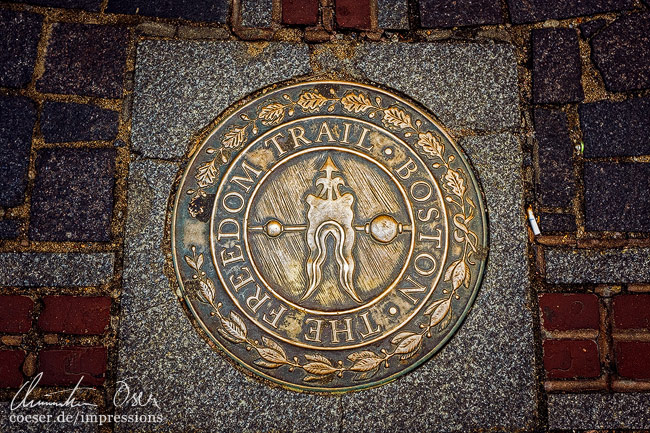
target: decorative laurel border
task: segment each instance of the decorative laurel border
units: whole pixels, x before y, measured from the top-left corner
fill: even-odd
[[[332,361],[321,354],[304,354],[305,362],[296,357],[289,359],[281,344],[263,335],[260,341],[249,338],[246,324],[240,316],[232,310],[226,318],[221,312],[222,303],[215,303],[216,290],[214,284],[201,269],[204,262],[203,253],[197,254],[195,245],[191,247],[192,256],[184,256],[186,262],[194,271],[192,278],[198,281],[197,299],[211,306],[211,316],[217,316],[220,323],[219,334],[232,343],[245,345],[247,350],[255,350],[260,357],[252,362],[259,367],[273,369],[286,365],[290,372],[301,370],[307,372],[302,381],[327,383],[337,376],[342,377],[345,372],[355,372],[354,380],[361,381],[373,377],[382,367],[388,368],[390,359],[396,356],[405,361],[417,354],[425,337],[430,338],[435,327],[441,333],[449,324],[453,316],[452,299],[461,299],[457,292],[463,286],[470,288],[471,276],[470,265],[475,265],[471,257],[477,253],[478,236],[467,227],[475,216],[476,204],[467,196],[466,179],[462,168],[452,168],[451,164],[455,159],[454,155],[445,156],[445,147],[439,135],[434,132],[421,130],[422,121],[416,118],[415,123],[410,115],[396,104],[387,107],[383,107],[381,96],[372,101],[368,94],[360,91],[352,91],[339,98],[331,87],[331,97],[324,96],[314,88],[302,92],[295,102],[287,93],[282,95],[283,102],[277,100],[258,106],[254,118],[242,112],[240,118],[244,123],[231,126],[221,137],[222,146],[218,149],[207,148],[207,154],[216,154],[214,158],[198,166],[194,175],[197,185],[196,191],[191,189],[186,192],[193,195],[189,205],[192,217],[193,201],[206,196],[205,189],[213,185],[217,178],[218,166],[228,161],[232,151],[239,148],[247,140],[249,128],[255,135],[259,130],[258,123],[265,126],[273,126],[294,115],[297,105],[306,113],[321,112],[325,107],[328,112],[333,112],[337,104],[341,104],[345,111],[365,114],[370,118],[381,116],[382,123],[390,129],[402,132],[405,138],[416,137],[414,145],[422,150],[426,158],[433,161],[432,168],[444,170],[445,201],[458,209],[452,218],[454,229],[453,236],[456,241],[464,244],[462,257],[450,264],[445,271],[444,281],[450,283],[450,289],[443,289],[444,298],[431,302],[422,314],[429,319],[419,325],[421,332],[402,331],[391,339],[391,350],[381,349],[379,354],[367,349],[347,355],[347,363],[342,360]]]

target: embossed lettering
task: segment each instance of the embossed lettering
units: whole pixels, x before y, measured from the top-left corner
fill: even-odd
[[[421,253],[415,257],[414,264],[414,268],[420,275],[424,276],[428,276],[434,273],[436,269],[437,264],[435,258],[431,254],[427,253]],[[430,265],[422,267],[419,263],[424,262],[430,262]]]
[[[340,342],[339,338],[339,334],[345,334],[345,341],[353,341],[352,324],[352,318],[345,318],[344,320],[345,324],[343,325],[343,329],[338,329],[339,320],[331,320],[329,321],[331,325],[332,331],[332,342],[336,343]]]
[[[253,282],[254,280],[252,276],[251,272],[249,268],[244,265],[241,269],[241,273],[236,275],[232,275],[228,278],[233,286],[233,288],[237,293],[243,287],[249,283]]]
[[[223,238],[234,238],[238,240],[240,239],[240,226],[238,221],[232,218],[226,218],[221,221],[218,226],[217,235],[217,240],[221,240]],[[230,231],[224,230],[230,227],[234,228],[234,231]]]
[[[398,288],[398,292],[408,299],[411,303],[416,304],[418,299],[411,296],[411,293],[419,293],[423,294],[426,290],[425,286],[412,279],[410,275],[405,278],[405,281],[408,281],[412,286],[402,288]]]
[[[400,178],[404,180],[408,179],[411,175],[413,173],[417,171],[417,167],[413,160],[409,158],[406,163],[396,170],[396,172]]]
[[[365,312],[360,314],[360,316],[367,332],[359,331],[359,333],[363,339],[364,339],[371,335],[379,333],[381,331],[381,327],[378,325],[373,329],[369,315],[369,311],[365,311]]]
[[[322,122],[319,132],[319,133],[315,141],[316,142],[322,142],[322,136],[327,134],[328,140],[326,141],[331,142],[335,142],[335,140],[333,137],[329,127],[326,122]]]
[[[307,333],[304,334],[304,338],[309,341],[318,342],[322,342],[321,335],[323,320],[311,318],[305,319],[305,324],[313,324],[308,327]]]
[[[418,235],[418,240],[421,241],[435,241],[436,243],[435,248],[438,249],[441,247],[441,238],[442,234],[440,229],[436,228],[437,236],[427,235],[422,234],[424,233],[419,232]]]
[[[282,316],[287,310],[287,309],[284,305],[280,305],[280,307],[276,310],[270,310],[269,315],[273,318],[269,318],[268,314],[264,314],[263,319],[265,322],[277,329],[278,327],[278,322]]]
[[[306,145],[312,143],[312,141],[311,141],[304,136],[305,132],[304,128],[300,126],[296,126],[298,127],[289,128],[288,131],[290,132],[292,140],[293,140],[294,148],[297,148],[301,145],[297,142],[300,141]]]
[[[277,141],[278,138],[284,138],[284,135],[280,132],[275,135],[269,139],[265,140],[264,145],[268,148],[272,145],[274,146],[278,153],[278,155],[281,155],[287,152],[280,146],[280,145]]]
[[[252,178],[251,173],[255,175],[255,178],[258,178],[262,171],[261,169],[257,169],[244,160],[241,166],[245,175],[245,176],[234,175],[229,182],[238,184],[242,188],[248,193],[253,185],[254,181],[253,176]]]
[[[247,305],[253,313],[256,313],[263,304],[270,299],[269,295],[265,292],[263,297],[262,295],[262,288],[256,283],[256,290],[255,295],[249,296],[246,300]]]
[[[223,248],[220,253],[223,265],[224,266],[241,261],[244,261],[242,250],[240,245],[233,245],[233,249],[238,251],[231,251],[227,248]]]
[[[243,196],[239,193],[234,191],[232,191],[226,194],[225,194],[222,200],[222,204],[226,211],[230,213],[237,213],[243,209],[244,205],[244,200]],[[239,203],[236,207],[232,207],[228,202],[228,198],[235,197]]]

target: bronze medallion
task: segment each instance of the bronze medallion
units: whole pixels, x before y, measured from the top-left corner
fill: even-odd
[[[172,222],[173,259],[180,289],[191,313],[211,339],[236,362],[263,378],[293,389],[340,392],[381,385],[418,366],[438,351],[459,327],[478,293],[487,253],[487,225],[480,188],[464,155],[438,123],[422,109],[389,92],[366,85],[334,81],[305,82],[268,91],[221,120],[195,152],[179,184]]]

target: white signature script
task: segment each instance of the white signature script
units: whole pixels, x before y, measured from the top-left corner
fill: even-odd
[[[52,397],[56,395],[68,393],[67,397],[65,401],[55,401],[43,400],[32,398],[32,393],[39,383],[43,375],[42,371],[36,375],[33,380],[25,382],[11,400],[10,409],[11,411],[22,408],[51,407],[71,408],[87,406],[97,407],[96,404],[87,402],[77,401],[75,395],[78,391],[88,389],[95,389],[80,386],[83,380],[82,375],[74,388],[51,392],[43,395],[44,398]],[[133,378],[116,381],[116,388],[113,398],[113,403],[115,407],[146,407],[151,406],[161,409],[155,397],[142,391],[133,391],[127,381]]]

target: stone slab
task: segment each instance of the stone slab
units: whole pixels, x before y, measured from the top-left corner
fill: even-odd
[[[230,105],[256,89],[306,73],[310,71],[308,46],[303,44],[224,42],[219,43],[186,41],[169,42],[163,41],[144,41],[138,47],[132,133],[132,148],[145,157],[169,159],[178,158],[184,155],[192,143],[192,136],[203,129]],[[152,131],[150,125],[156,125],[156,130]]]
[[[501,0],[420,0],[419,4],[420,8],[420,18],[422,27],[429,28],[433,28],[437,27],[448,28],[459,26],[488,25],[503,23]]]
[[[37,88],[40,92],[84,95],[111,98],[120,98],[122,94],[123,77],[126,60],[126,50],[129,36],[127,28],[116,26],[90,25],[73,23],[54,23],[52,28],[47,47],[45,62],[45,71],[37,83]]]
[[[43,106],[43,110],[40,120],[41,131],[46,142],[56,143],[78,141],[111,140],[115,138],[118,132],[119,112],[103,109],[94,105],[56,102],[46,102]]]
[[[481,44],[454,44],[446,43],[436,44],[416,43],[412,44],[385,43],[361,45],[357,50],[350,69],[362,78],[387,86],[404,93],[430,109],[442,122],[446,128],[497,131],[519,127],[519,118],[516,61],[514,50],[511,45]]]
[[[589,158],[594,157],[635,156],[650,155],[650,109],[650,97],[644,97],[625,100],[621,102],[601,101],[579,105],[580,122],[585,145],[584,156]]]
[[[72,9],[80,9],[95,12],[99,12],[102,0],[30,0],[26,1],[16,0],[11,0],[11,2],[20,3],[25,3],[39,6]]]
[[[272,26],[272,18],[273,0],[243,0],[241,3],[241,8],[242,26],[247,27],[267,28]]]
[[[549,428],[554,429],[650,429],[650,417],[648,417],[648,407],[650,407],[650,394],[644,393],[629,393],[607,394],[592,393],[588,394],[550,394],[548,400]]]
[[[409,28],[408,0],[378,0],[377,4],[378,26],[379,28],[400,30]]]
[[[19,205],[24,202],[24,195],[27,184],[27,175],[33,130],[37,115],[35,103],[30,99],[19,96],[0,96],[0,167],[3,167],[0,171],[0,207],[11,207]]]
[[[228,16],[230,2],[227,0],[163,0],[159,1],[141,0],[109,0],[106,10],[107,13],[134,14],[166,18],[179,18],[196,21],[203,21],[219,23],[226,23]]]
[[[539,169],[536,196],[543,206],[568,207],[575,196],[575,176],[573,172],[573,148],[569,135],[569,131],[566,113],[559,110],[550,110],[538,108],[534,110],[535,135],[537,140],[537,160]]]
[[[585,227],[588,231],[650,232],[650,179],[650,164],[629,162],[585,162],[584,170]]]
[[[562,28],[545,28],[532,30],[533,64],[533,98],[535,103],[546,103],[550,104],[559,103],[577,102],[582,100],[584,96],[581,81],[581,63],[577,33],[574,29]]]
[[[48,241],[110,241],[112,216],[116,150],[111,148],[100,149],[88,148],[75,149],[65,148],[51,148],[38,151],[35,164],[37,174],[34,184],[31,202],[29,236],[31,240]]]
[[[109,282],[113,275],[115,257],[113,253],[0,253],[0,286],[27,286],[31,287],[38,286],[97,286]]]
[[[139,159],[131,163],[124,273],[123,316],[120,326],[119,365],[118,378],[136,376],[146,379],[146,390],[156,396],[166,416],[163,424],[128,426],[140,430],[172,431],[182,422],[183,428],[220,431],[394,431],[396,426],[412,426],[415,432],[429,427],[439,432],[485,426],[530,429],[536,422],[532,318],[526,307],[527,280],[526,233],[521,208],[521,151],[518,140],[511,133],[466,139],[460,143],[469,150],[487,194],[492,246],[485,282],[467,322],[438,357],[396,382],[376,389],[337,397],[299,393],[268,387],[238,371],[210,348],[191,325],[160,268],[162,256],[160,238],[168,202],[164,198],[174,175],[174,162]],[[136,77],[133,142],[138,155],[172,159],[184,155],[192,134],[206,126],[230,103],[262,85],[311,71],[305,45],[218,42],[202,43],[149,41],[139,44]],[[346,62],[327,66],[325,73],[342,65],[360,79],[375,81],[414,96],[456,127],[476,126],[491,130],[519,127],[516,61],[511,46],[442,44],[431,48],[424,45],[364,44]],[[405,56],[415,60],[412,69],[396,70]],[[229,79],[222,78],[221,62],[234,65]],[[326,64],[327,50],[314,64]],[[249,54],[262,48],[261,59]],[[282,64],[291,54],[293,67]],[[143,272],[142,264],[154,264]],[[126,426],[117,426],[118,431],[128,431]],[[521,332],[509,332],[515,325]]]
[[[592,57],[603,78],[605,85],[608,90],[617,92],[650,88],[650,12],[622,16],[591,39]]]
[[[24,87],[31,81],[36,55],[38,41],[40,36],[43,19],[41,15],[5,10],[0,10],[0,85],[11,87]]]
[[[559,248],[546,248],[545,252],[546,268],[546,281],[553,284],[613,283],[644,282],[650,282],[650,248],[642,248],[594,250]]]
[[[507,0],[507,2],[512,22],[516,24],[543,21],[550,19],[561,19],[580,16],[591,15],[599,13],[631,9],[635,4],[634,0],[589,0],[585,1],[567,0],[558,0],[554,1],[542,0]]]
[[[536,420],[536,406],[534,368],[534,346],[531,316],[526,304],[529,283],[527,278],[526,233],[521,213],[522,180],[520,173],[522,158],[518,140],[509,134],[463,139],[460,144],[468,152],[485,192],[489,219],[490,251],[484,280],[474,306],[463,325],[442,351],[428,362],[396,382],[368,391],[343,395],[343,432],[371,431],[376,432],[393,432],[398,425],[405,431],[466,431],[480,427],[512,430],[531,429]]]

